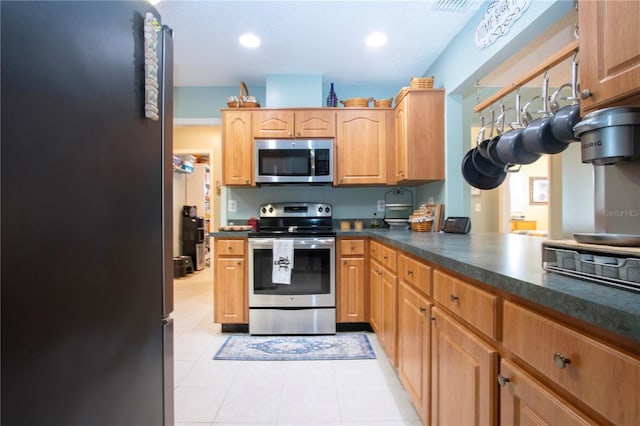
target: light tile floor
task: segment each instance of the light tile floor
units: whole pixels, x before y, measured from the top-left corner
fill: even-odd
[[[237,425],[354,425],[417,426],[421,423],[393,368],[380,347],[374,333],[367,335],[378,357],[374,360],[323,361],[213,361],[213,357],[227,337],[218,325],[213,324],[212,292],[212,268],[207,268],[174,281],[175,305],[173,316],[175,324],[174,348],[175,366],[175,426]]]

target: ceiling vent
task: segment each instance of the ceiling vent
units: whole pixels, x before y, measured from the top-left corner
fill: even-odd
[[[451,12],[463,12],[467,10],[470,4],[470,0],[439,0],[433,5],[433,10]]]

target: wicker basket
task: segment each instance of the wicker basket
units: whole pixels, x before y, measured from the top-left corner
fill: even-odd
[[[416,89],[426,89],[433,88],[434,81],[434,77],[432,76],[433,77],[423,78],[419,78],[413,77],[411,80],[411,88]]]
[[[411,225],[411,229],[412,231],[421,232],[431,232],[433,224],[433,221],[429,221],[427,222],[412,222]]]
[[[374,100],[374,107],[377,108],[390,108],[392,105],[393,98],[388,98],[390,99],[386,99]]]
[[[344,106],[345,107],[363,107],[367,108],[369,107],[369,103],[374,99],[370,97],[371,98],[351,98],[344,101],[340,101]]]
[[[233,96],[227,98],[227,104],[229,108],[253,108],[260,107],[259,103],[255,97],[249,95],[248,89],[244,81],[240,82],[239,97]],[[244,90],[244,95],[242,94]]]

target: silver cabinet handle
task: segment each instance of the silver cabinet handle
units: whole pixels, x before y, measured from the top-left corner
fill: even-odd
[[[555,365],[560,369],[564,369],[567,365],[571,363],[570,359],[565,357],[561,354],[560,353],[556,353],[553,358],[554,360]]]
[[[453,304],[454,303],[458,300],[459,300],[459,297],[453,294],[450,295],[450,300]]]
[[[509,381],[510,383],[510,379],[500,374],[498,374],[498,379],[497,377],[498,384],[501,386],[505,386]]]
[[[582,90],[580,95],[583,100],[585,100],[592,96],[593,94],[589,89],[586,89]]]

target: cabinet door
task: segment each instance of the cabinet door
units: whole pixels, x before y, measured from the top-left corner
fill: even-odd
[[[295,137],[305,137],[334,138],[336,133],[335,111],[329,110],[295,110]]]
[[[262,110],[253,112],[253,136],[257,138],[294,138],[294,112],[291,110]]]
[[[393,366],[397,365],[396,351],[397,301],[397,276],[389,271],[383,268],[382,271],[380,303],[381,307],[381,320],[379,336],[379,340]]]
[[[415,183],[445,179],[444,160],[444,90],[436,89],[414,89],[409,91],[395,108],[395,130],[396,134],[395,143],[395,183]]]
[[[379,111],[349,110],[337,112],[336,163],[334,183],[338,185],[367,184],[386,184],[387,128],[387,111]]]
[[[497,423],[497,388],[498,352],[483,342],[470,331],[435,306],[432,310],[432,327],[431,376],[431,394],[432,402],[431,425],[492,425]]]
[[[223,183],[226,185],[245,186],[253,184],[253,147],[251,130],[252,126],[251,115],[251,111],[223,111],[222,116],[222,145],[223,167]]]
[[[381,317],[382,310],[381,303],[382,267],[375,261],[370,261],[370,268],[369,278],[370,288],[370,324],[375,333],[379,333],[381,330],[381,326],[382,322]]]
[[[579,42],[580,62],[579,78],[581,90],[589,90],[592,96],[581,100],[582,113],[593,110],[636,94],[640,93],[640,11],[640,1],[580,1],[578,9],[580,34]]]
[[[431,334],[430,329],[431,303],[408,284],[401,281],[399,285],[398,302],[398,345],[397,349],[398,361],[398,374],[424,424],[428,424],[430,415],[429,410],[430,364],[430,344]]]
[[[365,261],[364,257],[356,258],[343,257],[340,261],[339,280],[339,288],[337,304],[337,317],[338,322],[362,322],[366,321],[365,312]]]
[[[550,426],[559,425],[566,426],[593,425],[597,424],[588,418],[540,384],[518,367],[506,360],[502,360],[501,365],[500,380],[503,384],[500,390],[500,425],[546,425]]]
[[[400,103],[396,105],[394,112],[395,120],[395,165],[394,163],[395,172],[392,183],[398,183],[404,181],[406,177],[406,155],[405,151],[408,143],[406,130],[407,122],[406,109],[407,101],[407,97],[405,96]]]
[[[507,349],[573,395],[604,416],[613,424],[630,426],[640,424],[640,407],[638,393],[640,386],[640,360],[624,353],[565,326],[561,323],[543,316],[524,307],[505,300],[503,307],[504,329],[503,343]],[[534,344],[530,336],[537,336],[537,340],[545,344]]]
[[[244,258],[217,258],[215,264],[214,299],[214,322],[219,323],[247,323],[248,320],[247,315],[248,308],[247,301],[247,287],[245,266],[245,262]]]

